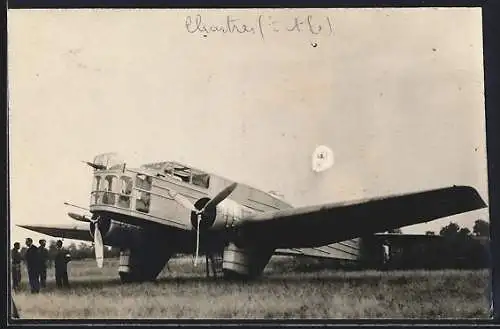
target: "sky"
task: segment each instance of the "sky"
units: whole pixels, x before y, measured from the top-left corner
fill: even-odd
[[[80,161],[90,161],[99,153],[118,151],[130,166],[149,162],[175,160],[267,191],[278,190],[294,207],[396,194],[454,185],[469,185],[476,188],[484,200],[488,201],[486,161],[481,15],[481,8],[429,8],[425,9],[175,10],[8,10],[8,54],[10,157],[10,215],[12,239],[23,242],[25,237],[43,237],[14,225],[75,223],[65,213],[76,210],[63,205],[65,201],[85,207],[89,205],[92,170]],[[427,230],[437,231],[451,220],[470,229],[476,219],[488,220],[488,210],[484,209],[402,229],[406,233],[423,233]],[[320,144],[332,149],[335,159],[332,168],[318,173],[311,169],[311,153]],[[224,26],[228,19],[242,31],[244,23],[250,32],[206,32],[202,26]]]

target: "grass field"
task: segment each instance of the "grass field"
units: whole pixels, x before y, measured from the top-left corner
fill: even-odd
[[[28,293],[27,274],[23,268],[23,288],[13,296],[22,318],[37,319],[56,319],[101,318],[110,319],[163,318],[241,318],[258,319],[310,318],[314,319],[329,318],[424,318],[428,319],[445,318],[488,318],[488,305],[487,294],[489,276],[487,270],[479,271],[396,271],[392,272],[323,270],[318,272],[298,272],[290,269],[291,260],[285,257],[273,257],[262,278],[248,283],[227,282],[204,278],[204,263],[193,269],[190,258],[172,259],[155,283],[128,284],[121,285],[117,272],[118,259],[107,259],[103,269],[97,269],[93,260],[74,261],[70,263],[69,272],[71,287],[68,291],[56,290],[53,269],[48,269],[48,287],[36,296]]]

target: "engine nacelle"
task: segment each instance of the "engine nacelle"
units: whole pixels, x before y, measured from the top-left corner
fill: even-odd
[[[223,270],[226,276],[233,276],[245,278],[254,278],[260,275],[269,261],[273,253],[273,250],[262,250],[251,248],[239,248],[233,243],[229,243],[227,247],[224,249],[223,260]]]
[[[98,222],[98,226],[102,236],[104,244],[111,245],[119,247],[129,248],[139,245],[144,234],[143,230],[140,227],[104,218],[99,218]],[[94,237],[95,223],[90,223],[90,233],[92,237]]]
[[[162,250],[154,255],[156,257],[148,257],[149,249],[135,249],[137,250],[122,249],[120,252],[119,267],[118,271],[122,281],[125,282],[132,282],[153,281],[158,275],[171,257],[173,253],[171,250]]]
[[[217,205],[215,209],[206,209],[204,213],[201,215],[200,230],[222,230],[233,226],[245,216],[249,215],[253,212],[249,209],[230,199],[225,199]],[[202,209],[210,199],[208,198],[201,198],[195,204],[196,209]],[[197,230],[198,218],[197,214],[193,212],[191,215],[191,221],[193,229]]]

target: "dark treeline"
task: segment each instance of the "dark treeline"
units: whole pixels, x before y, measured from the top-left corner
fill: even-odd
[[[460,226],[453,222],[441,228],[438,234],[439,238],[420,241],[403,245],[396,245],[392,247],[389,268],[403,269],[408,268],[441,269],[451,268],[462,269],[470,269],[485,268],[489,267],[489,223],[483,220],[476,220],[472,232],[468,228]],[[436,232],[428,231],[425,235],[436,235]]]
[[[387,239],[390,246],[390,256],[387,264],[382,264],[382,257],[369,257],[370,261],[362,262],[355,262],[327,259],[297,258],[293,261],[293,269],[304,271],[315,271],[323,269],[341,268],[348,269],[378,269],[382,268],[391,269],[477,269],[490,267],[489,260],[489,223],[483,220],[476,220],[472,232],[468,228],[462,227],[453,222],[443,227],[438,233],[427,230],[426,235],[437,236],[423,239]],[[383,254],[382,245],[383,241],[374,239],[375,243],[369,243],[370,255]],[[403,234],[399,228],[388,232],[395,234]]]

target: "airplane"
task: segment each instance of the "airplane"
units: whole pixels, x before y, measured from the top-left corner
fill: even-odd
[[[200,253],[207,256],[207,276],[209,256],[223,278],[251,280],[259,277],[273,255],[289,255],[362,261],[366,250],[372,248],[364,246],[363,237],[373,236],[389,230],[484,208],[486,204],[476,190],[469,186],[455,186],[355,201],[330,203],[294,208],[280,196],[174,161],[149,163],[132,169],[115,153],[105,153],[96,156],[92,162],[86,162],[93,170],[93,183],[90,198],[89,215],[68,213],[71,218],[83,223],[84,227],[72,225],[17,225],[27,229],[52,236],[94,242],[97,266],[102,268],[104,245],[120,248],[120,258],[118,272],[122,282],[138,282],[154,280],[174,254],[194,254],[196,266]],[[392,236],[381,234],[381,240]]]

